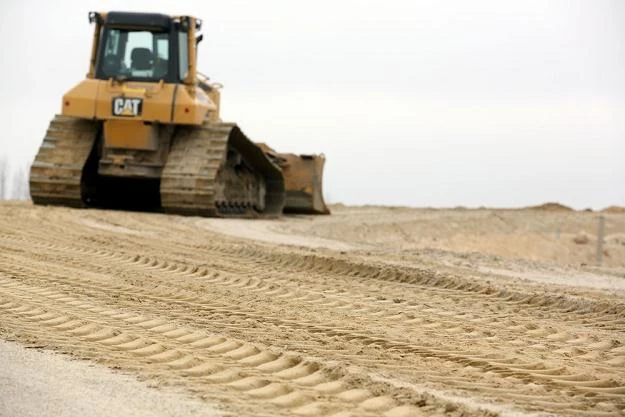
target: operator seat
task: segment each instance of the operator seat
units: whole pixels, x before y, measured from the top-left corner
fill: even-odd
[[[137,47],[132,50],[131,55],[131,68],[133,71],[133,75],[135,72],[141,72],[142,75],[151,76],[146,72],[151,72],[153,69],[153,65],[154,61],[152,53],[150,49],[141,47]]]

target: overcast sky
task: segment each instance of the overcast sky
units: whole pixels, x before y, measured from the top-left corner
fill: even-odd
[[[0,67],[1,107],[0,157],[7,157],[15,167],[32,161],[52,116],[59,111],[62,94],[83,79],[88,68],[92,28],[87,22],[88,10],[156,11],[171,14],[191,14],[204,19],[204,36],[199,57],[199,69],[224,85],[222,118],[237,122],[251,139],[265,141],[281,152],[326,153],[325,194],[330,202],[423,206],[521,206],[556,200],[577,208],[600,208],[613,204],[625,205],[625,0],[449,1],[397,0],[296,2],[283,0],[251,1],[22,1],[0,1],[0,32],[3,43],[3,63]]]

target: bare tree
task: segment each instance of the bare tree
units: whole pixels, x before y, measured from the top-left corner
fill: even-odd
[[[8,198],[8,175],[9,171],[7,161],[4,157],[0,157],[0,200],[4,200],[4,199]]]
[[[13,199],[22,200],[27,200],[29,197],[29,184],[28,180],[29,172],[29,167],[23,166],[16,170],[13,178],[12,197]]]
[[[24,200],[29,198],[29,166],[22,164],[16,169],[10,164],[8,159],[4,155],[0,155],[0,200],[4,200],[15,199]]]

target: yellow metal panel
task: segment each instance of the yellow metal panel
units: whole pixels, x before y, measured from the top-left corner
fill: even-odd
[[[183,85],[179,85],[176,95],[174,107],[173,120],[173,124],[189,124],[198,125],[203,123],[206,118],[209,111],[216,111],[217,107],[210,99],[206,93],[200,87],[192,87]]]
[[[130,82],[119,83],[109,80],[86,79],[80,83],[66,94],[63,99],[63,114],[83,118],[105,120],[137,120],[167,124],[201,125],[206,119],[210,112],[216,122],[219,118],[218,109],[218,103],[214,103],[206,92],[199,87],[164,83]],[[115,116],[113,101],[117,98],[141,100],[141,113],[136,116],[127,111]],[[215,91],[215,100],[219,100],[218,91]]]
[[[79,83],[64,95],[62,101],[62,115],[71,116],[82,118],[92,119],[95,114],[95,106],[98,93],[98,86],[101,81],[90,79],[86,79]]]
[[[174,96],[175,84],[138,82],[131,82],[119,83],[112,81],[101,80],[100,82],[97,102],[96,107],[96,118],[101,119],[128,119],[130,116],[117,116],[113,114],[113,100],[118,97],[129,98],[134,98],[142,100],[141,110],[141,114],[136,116],[131,116],[132,119],[154,122],[167,123],[171,123],[172,109],[172,101]]]
[[[141,150],[158,150],[158,139],[152,126],[144,124],[142,120],[108,120],[104,122],[104,146],[110,148],[138,149]]]

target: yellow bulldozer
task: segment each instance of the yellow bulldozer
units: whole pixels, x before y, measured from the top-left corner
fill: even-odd
[[[323,155],[280,154],[266,145],[251,142],[236,124],[223,122],[220,118],[220,85],[212,82],[197,70],[198,45],[204,36],[200,34],[202,20],[189,16],[173,16],[151,13],[111,12],[105,13],[89,12],[89,22],[95,25],[89,70],[85,79],[63,96],[61,113],[52,120],[30,171],[30,191],[34,204],[148,210],[187,215],[227,217],[273,217],[285,212],[316,214],[329,213],[322,194]]]

